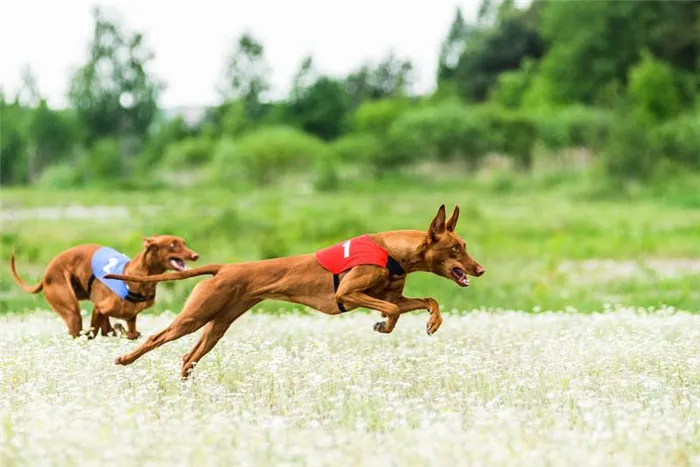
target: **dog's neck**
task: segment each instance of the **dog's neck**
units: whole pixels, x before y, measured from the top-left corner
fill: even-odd
[[[385,247],[388,252],[404,269],[408,273],[421,271],[424,272],[430,272],[430,267],[426,262],[423,254],[426,238],[426,233],[422,231],[412,230],[403,230],[399,231],[393,231],[376,234],[375,238]]]
[[[160,274],[164,273],[166,269],[161,265],[155,261],[157,257],[147,250],[143,250],[132,259],[127,265],[123,274],[138,276],[143,276]],[[150,293],[154,290],[156,283],[139,283],[129,282],[129,290],[140,293],[146,291]]]

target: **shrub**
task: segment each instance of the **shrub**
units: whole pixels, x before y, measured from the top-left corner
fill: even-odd
[[[576,105],[554,110],[543,111],[536,119],[538,136],[547,148],[554,150],[559,150],[574,147],[585,147],[592,150],[597,150],[603,145],[608,136],[613,116],[611,112],[601,109],[597,109],[580,105]]]
[[[275,181],[284,173],[301,169],[317,162],[320,157],[326,156],[326,147],[320,140],[293,128],[280,126],[263,128],[246,134],[236,141],[225,137],[220,141],[215,150],[211,167],[214,179],[219,182],[227,184],[234,180],[243,178],[259,185],[269,184]]]
[[[476,120],[486,126],[482,136],[489,149],[506,154],[512,158],[520,168],[529,169],[532,164],[532,154],[537,137],[537,129],[534,120],[523,113],[496,107],[482,107],[475,116]]]
[[[658,140],[662,152],[665,157],[673,161],[695,168],[700,168],[700,110],[692,113],[684,115],[674,120],[668,122],[659,127],[655,131],[655,136]]]
[[[679,113],[682,107],[682,92],[681,83],[677,76],[677,72],[669,65],[653,57],[648,51],[644,51],[640,62],[630,69],[629,76],[628,94],[635,108],[647,112],[657,120],[665,120]]]
[[[163,166],[170,168],[178,169],[194,167],[200,166],[208,162],[212,158],[213,144],[212,140],[202,137],[191,137],[173,143],[167,146],[162,162]]]
[[[471,108],[453,102],[423,108],[405,114],[392,124],[389,134],[390,147],[381,163],[382,167],[387,168],[421,159],[449,160],[455,158],[466,160],[474,166],[487,149],[486,141],[487,125],[480,119],[480,115]]]
[[[601,162],[606,173],[611,179],[620,181],[629,180],[647,180],[652,177],[657,168],[662,157],[662,152],[657,135],[654,129],[652,118],[646,112],[628,112],[617,115],[612,124],[610,135],[601,154]]]
[[[381,135],[387,135],[391,126],[406,110],[408,106],[408,101],[401,99],[383,99],[381,100],[365,102],[355,110],[351,117],[351,125],[353,130],[359,133],[371,133]]]
[[[110,184],[117,182],[121,183],[126,177],[129,171],[129,167],[127,161],[123,156],[120,150],[119,144],[116,139],[110,138],[105,138],[97,141],[79,163],[78,172],[82,181],[87,184],[93,184],[97,185]]]
[[[76,187],[80,185],[80,175],[73,164],[65,163],[60,163],[48,167],[41,175],[37,183],[39,186],[52,189],[67,189]]]
[[[370,164],[379,158],[385,149],[381,139],[373,134],[369,133],[355,133],[344,136],[330,144],[330,151],[337,160],[341,162],[345,162],[365,164]]]

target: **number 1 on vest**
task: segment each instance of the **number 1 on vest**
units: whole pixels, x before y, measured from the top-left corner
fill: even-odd
[[[344,258],[349,258],[350,256],[350,245],[351,241],[349,240],[342,244],[343,248],[343,254]]]

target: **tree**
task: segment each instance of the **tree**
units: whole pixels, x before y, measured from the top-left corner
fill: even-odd
[[[143,35],[139,33],[126,34],[117,22],[106,17],[97,6],[93,10],[94,24],[93,35],[89,48],[88,61],[75,72],[70,82],[69,99],[85,132],[86,143],[89,147],[97,140],[107,137],[115,137],[120,143],[122,155],[132,155],[138,152],[158,111],[158,99],[164,87],[163,83],[148,73],[147,68],[155,56],[146,46]]]
[[[553,88],[554,98],[560,102],[571,102],[594,103],[611,87],[626,85],[629,69],[640,60],[641,51],[647,49],[656,57],[692,74],[700,72],[700,2],[547,2],[543,5],[539,30],[551,48],[543,60],[541,70],[547,81],[557,84]]]
[[[454,77],[456,68],[460,57],[464,50],[466,41],[470,30],[463,17],[461,8],[457,8],[454,18],[447,36],[441,46],[439,57],[437,77],[438,83],[443,81],[452,79]]]
[[[302,96],[313,84],[318,77],[318,73],[314,66],[313,57],[308,56],[303,59],[299,69],[293,79],[292,87],[290,93],[290,100],[293,101]]]
[[[23,107],[34,107],[38,106],[42,99],[42,97],[39,91],[37,80],[30,66],[26,65],[21,69],[21,76],[22,84],[16,95],[16,102]]]
[[[519,10],[512,0],[505,0],[498,7],[496,18],[493,25],[484,25],[471,31],[462,54],[457,65],[455,73],[459,92],[466,100],[478,102],[485,100],[501,73],[518,69],[525,58],[537,60],[544,54],[544,44],[536,29],[538,17],[538,6],[535,2],[526,10]]]
[[[257,120],[261,118],[264,112],[264,106],[262,100],[270,87],[269,80],[270,70],[264,59],[264,46],[249,33],[245,33],[238,39],[236,47],[227,62],[223,80],[223,84],[219,90],[225,102],[241,101],[247,117],[252,120]]]
[[[375,66],[365,63],[356,71],[347,76],[345,80],[345,86],[350,99],[351,108],[356,107],[365,100],[375,100],[390,97],[398,97],[403,96],[409,92],[413,82],[413,66],[409,59],[399,59],[394,52],[390,52],[386,57]]]

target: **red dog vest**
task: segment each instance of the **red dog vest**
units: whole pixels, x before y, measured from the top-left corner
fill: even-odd
[[[400,275],[407,274],[395,259],[390,256],[386,250],[374,242],[369,236],[365,234],[323,249],[316,252],[316,258],[320,265],[333,274],[333,280],[334,290],[338,290],[339,282],[340,284],[339,274],[355,266],[364,265],[375,265],[388,268],[391,274]],[[344,305],[338,301],[338,307],[341,313],[346,311]]]
[[[388,252],[373,241],[369,236],[365,234],[334,245],[323,249],[316,252],[316,257],[319,263],[326,269],[333,274],[339,274],[355,266],[362,265],[375,265],[383,267],[387,267]]]

